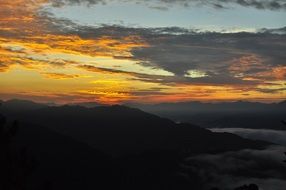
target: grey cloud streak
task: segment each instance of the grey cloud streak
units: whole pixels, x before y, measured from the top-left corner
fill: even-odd
[[[197,6],[210,6],[217,9],[229,8],[233,6],[234,5],[239,5],[245,7],[250,7],[258,9],[275,10],[286,10],[286,5],[285,1],[281,0],[51,0],[51,1],[54,5],[55,6],[62,6],[68,4],[78,4],[83,3],[88,5],[99,4],[99,3],[103,4],[107,4],[111,2],[123,2],[138,3],[145,4],[151,8],[153,8],[161,10],[165,10],[169,8],[170,6],[177,5],[186,7]]]
[[[269,71],[273,67],[281,67],[285,66],[284,60],[286,59],[284,51],[286,47],[286,39],[284,35],[280,35],[261,33],[254,34],[250,33],[222,34],[220,33],[196,33],[177,35],[156,35],[158,36],[153,38],[148,37],[148,40],[152,47],[147,48],[135,49],[133,53],[135,59],[141,60],[141,63],[150,66],[154,66],[162,68],[173,73],[178,77],[182,77],[187,81],[196,81],[218,83],[224,82],[238,84],[244,84],[255,83],[255,81],[246,81],[241,78],[246,77],[254,77],[258,80],[273,80],[272,76],[261,76],[258,74]],[[205,77],[194,79],[183,77],[187,74],[188,70],[199,70],[203,71],[208,75]],[[232,66],[238,65],[237,68],[243,68],[244,65],[239,66],[241,58],[248,59],[246,70],[241,71],[243,75],[239,76],[235,76],[235,74],[239,74],[240,71],[231,71]]]
[[[231,65],[240,64],[234,62],[243,57],[254,57],[254,61],[248,61],[255,64],[248,67],[250,68],[244,71],[244,76],[255,76],[259,80],[264,80],[256,73],[266,72],[273,67],[284,67],[286,58],[284,50],[286,47],[286,35],[279,35],[265,30],[258,33],[233,33],[227,34],[223,33],[201,32],[195,29],[185,29],[176,27],[162,28],[131,28],[113,25],[113,26],[103,25],[97,28],[89,27],[77,27],[68,33],[78,35],[83,38],[96,38],[105,35],[111,36],[115,39],[132,35],[139,36],[151,46],[140,48],[135,48],[131,51],[133,56],[128,58],[136,61],[140,64],[147,66],[156,67],[164,69],[175,74],[174,79],[189,82],[201,81],[203,83],[211,82],[217,84],[226,82],[229,84],[252,84],[259,83],[259,81],[243,81],[241,76],[235,77],[233,73],[229,70]],[[193,79],[185,76],[189,70],[200,70],[206,72],[207,77]],[[256,62],[261,60],[259,67],[255,66]],[[271,80],[271,76],[268,76],[267,80]]]

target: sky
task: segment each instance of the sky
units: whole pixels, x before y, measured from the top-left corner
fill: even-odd
[[[109,104],[115,104],[128,102],[149,103],[193,101],[213,102],[222,101],[235,101],[240,100],[266,102],[278,102],[286,99],[286,1],[280,0],[139,0],[0,0],[0,99],[8,99],[17,98],[43,102],[67,103],[84,102],[97,102]]]

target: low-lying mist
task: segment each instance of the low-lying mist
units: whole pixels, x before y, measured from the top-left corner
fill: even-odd
[[[235,134],[245,138],[247,138],[255,140],[262,140],[270,142],[281,145],[285,145],[286,147],[286,131],[279,130],[261,129],[254,129],[236,128],[211,128],[210,130],[214,132],[226,132]]]

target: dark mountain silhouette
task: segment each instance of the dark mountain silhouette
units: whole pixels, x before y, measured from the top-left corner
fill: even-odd
[[[100,103],[96,102],[80,102],[82,103],[78,103],[68,104],[71,105],[76,105],[85,107],[90,108],[101,106],[108,106],[105,104]]]
[[[35,110],[49,106],[45,104],[35,103],[36,102],[26,100],[12,99],[13,100],[4,101],[0,102],[1,105],[0,110],[7,112],[19,112]]]
[[[95,189],[102,186],[109,187],[108,180],[113,178],[113,171],[111,157],[86,145],[85,143],[79,142],[71,138],[54,132],[44,127],[35,125],[28,123],[20,123],[19,131],[15,137],[13,142],[15,147],[19,147],[18,149],[24,147],[28,150],[28,154],[35,160],[36,166],[28,182],[28,189],[43,189],[48,188],[57,190],[64,189]]]
[[[286,104],[286,100],[279,102],[279,104],[285,106]]]
[[[159,150],[146,151],[139,154],[130,153],[120,157],[114,158],[100,151],[94,149],[83,143],[76,141],[69,137],[54,132],[44,127],[34,125],[27,123],[20,123],[19,130],[13,140],[13,144],[14,149],[19,149],[26,147],[27,152],[35,161],[35,166],[31,174],[27,176],[26,187],[21,189],[39,190],[37,189],[57,190],[68,189],[72,190],[85,189],[122,189],[126,190],[137,189],[141,190],[150,189],[154,190],[159,189],[182,190],[192,189],[203,190],[208,190],[200,180],[199,175],[195,173],[188,172],[188,179],[179,174],[184,171],[180,166],[183,162],[182,157],[173,151]]]
[[[77,106],[48,107],[16,114],[13,117],[23,121],[29,122],[44,126],[62,134],[70,136],[79,141],[84,142],[95,148],[105,151],[112,154],[122,153],[132,151],[139,152],[152,149],[183,150],[192,153],[217,152],[231,150],[236,150],[246,148],[261,148],[264,143],[247,140],[232,134],[222,133],[214,133],[194,125],[181,123],[177,124],[170,120],[159,117],[142,111],[138,109],[115,105],[117,106],[88,108]],[[228,142],[227,144],[223,142]]]
[[[286,108],[285,101],[278,103],[273,103],[269,104],[254,102],[247,102],[239,101],[237,102],[211,103],[191,102],[165,103],[152,105],[146,104],[127,104],[127,106],[135,107],[147,112],[167,118],[177,122],[186,122],[195,124],[205,128],[242,128],[265,129],[269,129],[286,130],[286,128],[281,121],[286,120]],[[2,103],[2,109],[0,106],[0,111],[3,110],[6,112],[21,112],[35,110],[42,108],[48,107],[48,104],[43,104],[25,100],[10,100]],[[95,102],[86,102],[70,105],[73,106],[79,105],[80,106],[89,108],[105,106],[105,105]]]
[[[161,109],[171,111],[180,111],[178,110],[187,111],[194,111],[198,112],[203,111],[209,112],[212,111],[216,111],[220,112],[221,111],[225,112],[226,111],[236,112],[243,111],[241,112],[248,111],[266,111],[270,108],[276,108],[275,110],[281,109],[285,109],[286,108],[281,106],[284,105],[286,101],[284,101],[277,103],[270,103],[250,102],[244,101],[226,102],[206,103],[200,102],[193,101],[189,102],[183,102],[171,103],[149,104],[126,104],[133,107],[139,107],[157,110]]]
[[[167,103],[153,105],[135,104],[131,105],[131,106],[139,108],[147,112],[155,114],[160,116],[169,118],[175,121],[182,122],[188,122],[193,123],[205,128],[243,128],[266,129],[271,129],[286,130],[286,127],[279,121],[286,119],[286,109],[285,100],[284,102],[268,104],[255,102],[247,102],[239,101],[237,102],[211,103],[191,102]]]
[[[64,189],[95,189],[99,187],[112,188],[117,187],[109,183],[109,181],[117,182],[114,176],[116,170],[113,166],[113,163],[110,156],[107,155],[71,138],[54,132],[44,127],[26,123],[22,123],[15,129],[16,124],[10,125],[4,117],[0,114],[0,154],[1,152],[0,172],[1,176],[0,183],[1,190],[23,190],[28,189],[32,190],[45,189],[53,189],[57,190]]]
[[[8,116],[10,122],[16,119],[20,122],[19,130],[13,140],[14,149],[26,148],[28,154],[35,159],[36,163],[35,169],[29,178],[27,184],[28,189],[72,189],[135,189],[139,190],[152,189],[160,189],[183,190],[188,189],[209,190],[208,185],[200,179],[199,173],[190,169],[183,175],[186,169],[182,167],[186,157],[193,156],[203,153],[215,154],[227,151],[232,151],[244,149],[262,149],[270,143],[248,140],[229,133],[215,133],[191,124],[174,122],[140,110],[123,106],[103,106],[92,108],[87,108],[79,106],[60,106],[54,107],[44,105],[34,109],[22,107],[18,110],[9,109],[8,103],[5,109],[1,109],[2,113]]]
[[[0,115],[0,177],[1,175],[0,182],[0,189],[26,189],[26,181],[33,168],[32,165],[26,155],[26,149],[16,149],[12,147],[12,141],[15,135],[18,130],[18,124],[16,121],[11,124],[7,125],[7,120],[4,116]]]

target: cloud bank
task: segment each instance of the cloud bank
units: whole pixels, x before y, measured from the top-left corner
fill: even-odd
[[[236,128],[214,128],[209,130],[216,132],[227,132],[231,133],[236,134],[243,137],[255,140],[264,140],[270,142],[275,143],[286,146],[286,131],[275,130],[259,129],[254,129]]]
[[[212,184],[205,188],[217,187],[227,189],[233,189],[241,186],[245,184],[256,184],[263,190],[283,190],[286,184],[286,177],[285,172],[286,166],[284,162],[283,164],[285,147],[274,146],[264,150],[243,150],[235,152],[229,152],[221,154],[213,155],[208,154],[192,157],[189,158],[184,166],[185,170],[184,175],[187,176],[193,172],[200,174],[200,178],[208,184]]]

